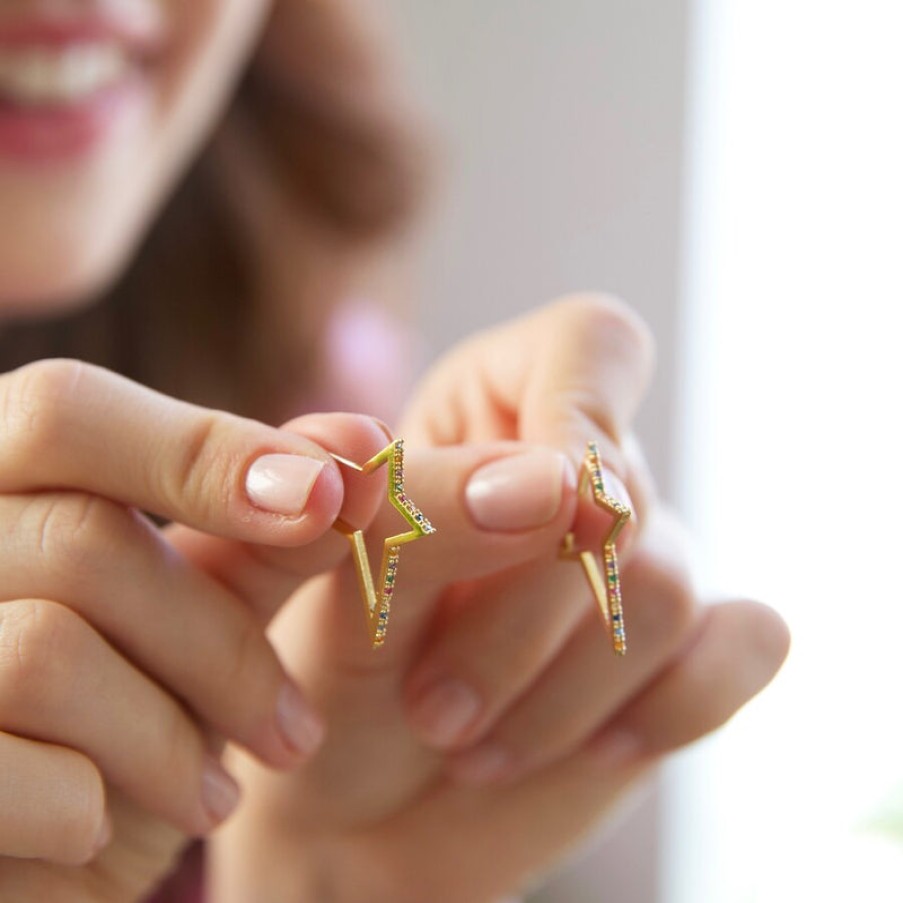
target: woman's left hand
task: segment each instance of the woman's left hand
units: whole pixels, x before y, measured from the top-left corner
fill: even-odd
[[[747,601],[701,607],[692,589],[676,523],[657,500],[629,428],[651,371],[650,340],[641,322],[618,302],[574,297],[478,337],[456,349],[427,376],[406,417],[408,491],[438,527],[438,534],[404,550],[388,642],[378,653],[370,648],[349,562],[298,591],[273,625],[272,636],[286,663],[310,692],[329,722],[328,740],[318,757],[294,775],[273,775],[237,753],[234,764],[246,789],[246,805],[214,844],[213,891],[221,901],[331,899],[344,903],[489,903],[523,888],[552,867],[663,754],[716,728],[770,681],[786,654],[789,636],[783,623],[770,609]],[[609,472],[609,489],[631,502],[638,516],[624,537],[621,556],[629,655],[615,658],[581,569],[557,558],[562,538],[576,519],[581,543],[599,543],[612,521],[577,497],[575,473],[589,438],[597,441]],[[372,527],[378,536],[398,531],[385,509]]]

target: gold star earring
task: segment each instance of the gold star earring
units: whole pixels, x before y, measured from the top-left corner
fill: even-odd
[[[626,655],[627,649],[616,544],[618,536],[631,516],[630,508],[606,493],[603,477],[603,469],[596,442],[589,442],[581,470],[577,494],[582,494],[588,486],[592,486],[592,497],[596,505],[614,515],[616,519],[614,524],[602,543],[602,558],[606,575],[603,581],[594,553],[588,550],[581,551],[576,548],[574,531],[565,536],[560,553],[562,560],[580,561],[611,635],[614,651],[620,656]]]
[[[332,456],[339,464],[366,475],[373,473],[384,465],[388,465],[388,500],[411,527],[409,531],[385,538],[379,580],[380,592],[376,591],[363,533],[340,518],[335,522],[334,529],[346,536],[351,544],[353,557],[373,648],[377,648],[385,642],[388,625],[391,602],[395,589],[401,546],[437,532],[404,491],[404,442],[399,438],[362,466],[334,454]]]

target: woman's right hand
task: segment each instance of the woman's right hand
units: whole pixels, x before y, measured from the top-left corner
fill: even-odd
[[[205,834],[219,824],[238,803],[239,789],[219,763],[220,737],[239,743],[270,766],[289,768],[304,760],[319,743],[322,725],[281,666],[263,633],[267,613],[255,612],[219,582],[197,569],[172,547],[142,511],[234,540],[237,553],[244,545],[295,547],[309,544],[330,528],[343,504],[343,482],[334,462],[317,444],[292,433],[169,399],[101,369],[70,360],[41,361],[0,377],[0,834],[0,897],[5,903],[135,901],[166,873],[187,837]],[[332,420],[334,446],[385,443],[381,430],[367,418],[337,415]],[[299,582],[319,568],[315,556],[305,555],[294,569]]]

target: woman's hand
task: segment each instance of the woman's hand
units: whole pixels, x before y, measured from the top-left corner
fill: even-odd
[[[215,535],[232,556],[231,576],[238,585],[260,566],[246,548],[281,547],[298,580],[317,572],[309,544],[329,528],[343,505],[343,482],[335,464],[318,445],[298,435],[171,400],[100,369],[70,361],[43,361],[0,377],[0,571],[0,899],[11,902],[135,901],[163,875],[188,836],[204,835],[223,821],[238,801],[240,790],[218,761],[225,737],[276,769],[297,767],[321,740],[322,725],[279,662],[264,634],[264,618],[224,586],[190,564],[140,511],[146,511]],[[347,443],[349,454],[384,441],[383,431],[368,419],[345,416],[329,420],[331,443]],[[365,486],[355,494],[371,510]]]
[[[213,894],[218,901],[328,899],[346,903],[489,903],[523,888],[554,865],[663,754],[716,728],[771,679],[787,651],[787,630],[773,612],[747,601],[702,609],[694,596],[675,522],[659,505],[629,429],[649,376],[651,352],[646,330],[622,305],[581,297],[568,300],[474,339],[454,351],[427,376],[405,419],[407,491],[438,528],[438,534],[404,549],[386,646],[370,650],[354,576],[347,564],[301,588],[274,624],[272,636],[289,668],[304,682],[329,721],[329,737],[318,755],[293,775],[273,775],[239,754],[233,758],[248,790],[245,805],[214,844]],[[600,443],[612,488],[639,512],[621,551],[629,656],[615,658],[580,568],[557,558],[562,538],[576,520],[581,544],[596,547],[610,524],[603,512],[577,499],[575,470],[591,437]],[[369,532],[377,538],[397,531],[398,521],[384,507]]]

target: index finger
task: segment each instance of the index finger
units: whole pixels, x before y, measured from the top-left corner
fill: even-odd
[[[217,535],[275,546],[300,545],[317,538],[331,526],[343,502],[343,481],[337,465],[319,445],[292,432],[169,398],[103,369],[77,361],[51,360],[28,365],[0,377],[0,492],[27,492],[54,489],[77,489],[105,497]]]

